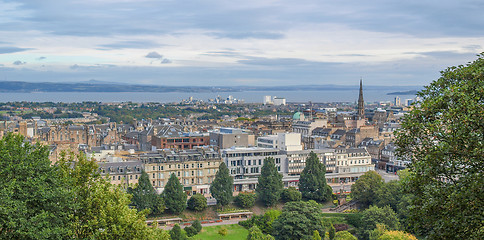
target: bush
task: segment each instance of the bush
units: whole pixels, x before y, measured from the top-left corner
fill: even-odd
[[[223,227],[224,228],[219,229],[218,234],[220,234],[221,236],[225,236],[229,233],[228,232],[227,228]]]
[[[188,226],[190,227],[185,227],[184,229],[188,237],[191,237],[196,235],[197,234],[198,234],[197,230],[192,226]]]
[[[290,187],[285,189],[284,189],[281,195],[282,200],[285,202],[299,201],[302,199],[302,195],[300,191],[299,191],[294,187]]]
[[[253,220],[255,216],[253,217],[252,218],[247,220],[239,221],[238,224],[246,229],[250,229],[254,224]]]
[[[240,193],[235,198],[235,203],[239,206],[243,208],[250,208],[254,206],[256,198],[256,195],[252,193],[242,192]]]
[[[196,229],[197,233],[198,233],[202,230],[202,226],[199,220],[195,220],[192,224],[192,227]]]
[[[206,209],[207,207],[207,200],[203,195],[199,194],[195,194],[188,200],[187,205],[188,203],[188,208],[195,211],[202,211]]]
[[[334,229],[335,227],[336,232],[348,230],[347,229],[350,227],[346,224],[334,224]]]

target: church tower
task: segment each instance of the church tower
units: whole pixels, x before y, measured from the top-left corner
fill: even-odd
[[[362,81],[361,77],[360,79],[359,97],[358,102],[358,119],[364,119],[365,117],[364,101],[363,98]]]

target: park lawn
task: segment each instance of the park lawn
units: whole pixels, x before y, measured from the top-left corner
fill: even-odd
[[[246,239],[248,234],[248,230],[237,224],[234,224],[230,225],[221,225],[215,226],[203,227],[201,232],[198,234],[189,239],[198,240],[241,240]],[[227,228],[228,232],[227,236],[222,236],[218,234],[219,229],[223,228],[223,227]]]

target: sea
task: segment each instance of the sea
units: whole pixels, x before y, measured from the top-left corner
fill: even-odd
[[[286,99],[286,102],[291,102],[302,103],[311,101],[315,103],[334,102],[355,102],[358,100],[359,90],[322,90],[320,91],[250,91],[228,92],[203,92],[199,93],[179,92],[167,92],[163,93],[157,92],[44,92],[22,93],[0,93],[0,102],[15,102],[19,101],[36,102],[64,102],[68,103],[89,101],[100,102],[150,102],[169,103],[182,101],[191,97],[195,100],[203,100],[205,103],[209,99],[216,99],[219,95],[222,99],[226,99],[230,96],[236,99],[243,100],[247,103],[262,103],[265,95],[274,96]],[[393,91],[371,90],[364,90],[364,102],[374,102],[393,101],[396,95],[388,95],[386,94]],[[414,99],[415,95],[399,95],[402,102],[408,99]]]

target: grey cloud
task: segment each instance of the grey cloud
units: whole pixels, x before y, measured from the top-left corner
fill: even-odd
[[[23,62],[19,60],[15,61],[11,64],[16,65],[25,65],[26,63],[27,62]]]
[[[166,58],[162,60],[161,63],[162,64],[167,64],[172,63],[172,61],[168,59],[166,59]]]
[[[103,64],[85,65],[81,65],[75,64],[71,66],[70,65],[70,69],[77,70],[89,70],[96,69],[109,68],[113,68],[117,66],[118,65],[108,64]]]
[[[100,47],[108,49],[148,49],[158,47],[162,45],[151,41],[120,41],[115,43],[100,45]]]
[[[304,59],[292,58],[267,58],[257,57],[253,57],[251,58],[237,61],[240,63],[250,65],[272,66],[304,66],[311,65],[311,66],[323,64],[329,64],[333,65],[338,63],[328,63],[322,62],[308,61]]]
[[[26,48],[10,47],[0,47],[0,54],[6,54],[10,53],[21,52],[33,49],[31,48]]]
[[[200,55],[212,56],[227,57],[241,57],[242,55],[236,51],[235,51],[231,49],[224,49],[226,50],[216,51],[212,51],[206,52]]]
[[[284,38],[284,34],[279,33],[267,32],[225,32],[221,33],[213,33],[207,34],[219,38],[242,39],[250,39],[248,38],[257,39],[271,39],[275,40]]]
[[[152,58],[159,59],[163,58],[163,56],[156,52],[151,52],[149,53],[144,57],[148,58]]]
[[[40,60],[38,61],[44,60],[47,58],[43,56],[40,57],[35,60]]]

